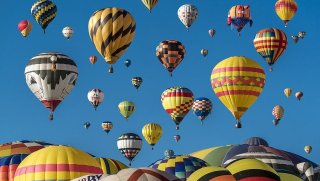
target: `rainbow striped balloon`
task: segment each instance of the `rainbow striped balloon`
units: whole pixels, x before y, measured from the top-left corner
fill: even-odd
[[[211,75],[211,81],[212,87],[215,93],[222,103],[226,106],[236,119],[238,123],[237,122],[236,128],[241,128],[240,118],[244,113],[256,100],[261,93],[265,84],[265,75],[264,71],[260,65],[255,61],[245,57],[241,56],[234,56],[226,59],[218,63],[214,68]]]
[[[288,43],[286,34],[282,31],[276,28],[269,28],[267,29],[263,29],[261,30],[257,33],[253,42],[254,46],[257,51],[267,62],[270,66],[270,71],[272,71],[272,66],[278,59],[284,51],[286,48]]]

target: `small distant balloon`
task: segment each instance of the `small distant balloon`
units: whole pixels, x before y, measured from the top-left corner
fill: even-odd
[[[292,92],[292,89],[290,88],[286,88],[285,90],[284,88],[284,93],[287,98],[291,96]]]
[[[178,142],[179,142],[181,137],[179,136],[181,135],[175,135],[174,138],[175,141]]]
[[[208,52],[208,50],[206,49],[201,49],[200,53],[205,57],[207,56]]]
[[[90,122],[85,122],[83,125],[85,129],[87,129],[91,126]]]
[[[298,33],[298,37],[303,39],[305,37],[306,33],[305,31],[301,31]]]
[[[89,60],[91,64],[95,64],[97,61],[97,56],[91,56],[90,55]]]
[[[213,29],[209,29],[208,32],[211,37],[213,37],[215,35],[216,31]]]
[[[101,126],[103,130],[104,131],[108,134],[112,129],[113,127],[113,123],[109,121],[104,121],[106,122],[102,122]]]
[[[144,80],[140,77],[133,77],[131,81],[133,86],[137,89],[139,88],[143,81]]]
[[[132,60],[128,59],[124,61],[125,66],[128,67],[131,65],[131,61]]]
[[[292,36],[291,36],[295,44],[296,43],[299,41],[299,36],[294,35]]]
[[[72,28],[70,27],[67,27],[63,28],[62,32],[64,37],[68,39],[69,40],[72,36],[74,32]]]
[[[87,97],[89,101],[93,106],[96,111],[96,109],[103,101],[104,99],[104,94],[102,90],[95,88],[97,89],[93,89],[88,92]]]
[[[174,151],[170,149],[166,149],[164,153],[165,158],[167,159],[172,157],[173,155],[174,157]]]
[[[32,25],[31,22],[30,22],[27,20],[24,20],[20,21],[18,25],[18,29],[22,35],[23,37],[27,37],[32,29]]]
[[[275,118],[273,122],[275,126],[277,126],[279,122],[282,118],[284,114],[284,110],[282,106],[278,105],[274,107],[272,111],[272,114],[274,117]]]
[[[304,148],[305,152],[308,154],[310,154],[312,150],[312,146],[308,145],[307,144]]]
[[[296,97],[299,101],[300,101],[303,96],[303,92],[299,91],[298,92],[297,91],[295,95]]]

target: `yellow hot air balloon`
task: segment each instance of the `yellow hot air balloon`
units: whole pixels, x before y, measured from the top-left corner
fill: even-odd
[[[92,174],[102,174],[103,172],[98,162],[93,157],[86,153],[78,149],[72,147],[66,146],[50,146],[32,153],[21,162],[18,167],[15,174],[14,181],[18,181],[45,180],[71,180],[85,175]]]
[[[119,58],[127,49],[130,45],[135,35],[135,29],[136,27],[134,18],[132,17],[130,13],[123,9],[117,8],[106,8],[95,11],[92,15],[89,21],[88,26],[89,35],[97,50],[104,58],[108,64],[114,64]],[[111,65],[108,72],[112,73],[112,67]]]
[[[296,0],[278,0],[275,5],[275,10],[280,19],[285,23],[285,27],[287,27],[288,22],[293,18],[297,11],[298,7],[296,2],[294,1]]]
[[[265,74],[263,68],[255,61],[245,57],[241,56],[234,56],[226,59],[218,63],[214,68],[211,75],[211,81],[212,87],[215,93],[222,103],[226,106],[236,119],[237,121],[236,127],[241,129],[241,125],[240,118],[244,113],[256,100],[261,93],[265,84]]]
[[[290,88],[286,88],[285,90],[284,88],[284,93],[287,98],[289,98],[290,97],[292,93],[292,89]]]
[[[158,0],[141,0],[144,5],[149,9],[150,13],[151,13],[152,8],[158,3]]]
[[[145,125],[144,126],[142,129],[142,133],[147,142],[152,146],[152,150],[153,148],[153,147],[158,141],[161,138],[162,134],[162,127],[158,124],[154,123],[150,123]]]

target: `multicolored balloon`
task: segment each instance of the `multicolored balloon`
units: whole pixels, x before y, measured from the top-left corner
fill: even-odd
[[[104,121],[106,122],[102,122],[101,126],[103,130],[104,131],[108,134],[112,129],[113,127],[113,123],[109,121]]]
[[[27,20],[24,20],[20,21],[18,25],[18,29],[22,35],[23,37],[27,37],[32,29],[32,23]]]
[[[57,13],[57,8],[56,6],[52,1],[48,0],[38,0],[36,3],[35,2],[31,8],[31,13],[36,21],[42,28],[45,34],[45,30],[47,27],[53,20],[56,17]]]
[[[275,5],[275,9],[276,13],[279,17],[285,24],[285,27],[287,27],[288,22],[293,18],[297,11],[298,7],[296,2],[294,1],[296,0],[278,0]]]
[[[230,8],[228,15],[227,23],[230,27],[231,24],[231,28],[235,27],[239,33],[240,36],[240,32],[249,21],[250,23],[250,27],[252,26],[253,22],[251,16],[250,10],[250,6],[248,5],[236,5]]]
[[[87,97],[89,101],[93,106],[96,111],[96,109],[103,101],[104,99],[104,94],[102,90],[98,89],[93,89],[89,91],[87,95]]]
[[[126,119],[128,119],[135,110],[135,104],[133,102],[129,101],[124,101],[120,103],[119,102],[118,109],[122,116]]]
[[[140,77],[133,77],[131,81],[134,87],[137,89],[139,88],[143,81],[144,80]]]
[[[282,106],[278,105],[274,107],[272,111],[272,114],[274,117],[275,118],[273,122],[275,126],[277,126],[279,122],[282,118],[284,114],[284,110]]]
[[[174,140],[177,142],[179,142],[181,138],[181,136],[179,135],[174,135]]]
[[[90,18],[88,25],[88,30],[90,38],[94,44],[97,50],[104,58],[107,63],[112,65],[118,60],[123,53],[127,50],[131,43],[135,35],[135,27],[136,29],[135,21],[131,14],[127,11],[123,9],[117,8],[106,8],[95,11]],[[112,66],[110,66],[109,71],[111,74],[113,71]]]
[[[73,35],[74,31],[71,27],[64,27],[62,31],[63,36],[69,40]]]
[[[195,100],[192,106],[193,113],[196,115],[201,122],[202,124],[203,122],[203,120],[211,113],[212,107],[212,101],[211,103],[210,99],[204,97],[200,97]]]
[[[308,145],[304,147],[305,152],[308,154],[310,154],[312,150],[312,146]]]
[[[290,88],[286,88],[285,90],[284,88],[284,93],[287,98],[291,96],[292,92],[292,89]]]
[[[212,71],[211,77],[211,81],[212,87],[215,93],[220,100],[230,111],[237,121],[236,127],[241,129],[241,124],[240,119],[241,117],[257,99],[261,93],[264,87],[266,77],[263,69],[258,63],[251,59],[241,56],[233,56],[221,61],[216,65]]]
[[[208,52],[208,50],[206,49],[201,49],[200,53],[205,57],[207,56]]]
[[[1,169],[0,176],[0,180],[3,181],[12,181],[14,180],[14,176],[17,168],[20,163],[29,155],[27,154],[17,154],[13,155],[1,158],[0,161],[0,171]]]
[[[156,47],[156,56],[157,56],[159,60],[163,65],[169,72],[171,76],[173,71],[182,61],[185,55],[186,51],[184,46],[181,42],[174,40],[166,40],[166,41],[159,42],[161,43]]]
[[[144,125],[142,129],[142,133],[146,141],[151,145],[153,151],[153,149],[155,144],[158,142],[162,135],[162,128],[159,124],[153,123],[149,123],[145,125]]]
[[[210,29],[209,28],[208,33],[212,38],[215,34],[217,32],[213,29]]]
[[[77,66],[73,60],[69,57],[63,54],[55,52],[48,52],[46,53],[42,53],[34,57],[30,60],[25,68],[25,74],[26,82],[29,88],[36,97],[41,101],[43,105],[51,111],[49,118],[51,120],[53,120],[53,113],[56,108],[63,100],[72,90],[76,83],[78,75],[78,71]]]
[[[118,138],[117,143],[118,150],[129,160],[129,166],[131,166],[131,163],[132,161],[139,152],[141,150],[142,144],[142,140],[137,134],[133,133],[127,133],[123,134]]]
[[[161,100],[163,107],[166,111],[171,117],[174,122],[175,122],[177,131],[179,128],[179,126],[183,119],[187,114],[191,108],[194,101],[194,99],[192,91],[187,88],[183,87],[172,87],[167,89],[163,92],[161,96]]]
[[[198,10],[196,6],[190,4],[187,4],[180,6],[177,13],[180,20],[185,26],[188,29],[193,23],[197,18],[198,16]]]
[[[91,56],[90,55],[89,60],[91,64],[95,64],[97,61],[97,56]]]
[[[294,43],[297,43],[299,40],[299,36],[294,35],[290,37],[293,39]]]
[[[295,93],[295,97],[300,101],[303,96],[303,92],[299,91]]]
[[[117,160],[112,159],[110,158],[106,158],[98,157],[96,159],[100,165],[101,168],[103,172],[103,174],[115,174],[119,172],[121,170],[128,168],[125,164]]]
[[[305,37],[306,33],[305,31],[301,31],[298,33],[298,37],[303,39]]]
[[[147,7],[151,14],[151,11],[158,2],[158,0],[141,0],[143,4]]]
[[[267,28],[269,29],[264,29],[260,31],[256,34],[254,41],[253,39],[254,46],[257,51],[266,61],[269,64],[270,68],[269,70],[272,71],[272,66],[278,59],[284,51],[286,48],[288,43],[286,34],[282,31],[276,28]]]
[[[89,129],[90,125],[91,126],[90,122],[85,122],[83,125],[85,129]]]
[[[208,167],[204,167],[194,172],[189,176],[188,180],[197,181],[219,181],[219,180],[224,181],[236,181],[236,180],[230,172],[226,169],[221,167],[209,166]]]

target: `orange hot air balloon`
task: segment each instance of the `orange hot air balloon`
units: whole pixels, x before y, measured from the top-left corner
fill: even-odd
[[[241,124],[240,119],[244,112],[254,103],[261,93],[265,84],[265,74],[263,68],[255,61],[245,57],[241,56],[234,56],[226,59],[218,63],[214,68],[211,75],[211,81],[212,87],[215,93],[220,100],[229,110],[233,115],[237,121],[236,127],[241,129]]]
[[[275,10],[280,19],[285,23],[285,27],[287,27],[288,22],[293,18],[297,11],[298,7],[296,2],[294,1],[296,0],[278,0],[275,5]]]
[[[30,22],[27,20],[24,20],[20,21],[18,25],[18,29],[22,35],[23,37],[27,37],[32,29],[32,25],[31,22]]]
[[[264,29],[260,31],[257,33],[253,42],[256,50],[266,61],[269,64],[270,68],[269,70],[272,71],[272,66],[278,59],[287,47],[287,38],[286,34],[282,31],[276,28],[267,28],[269,29]]]

